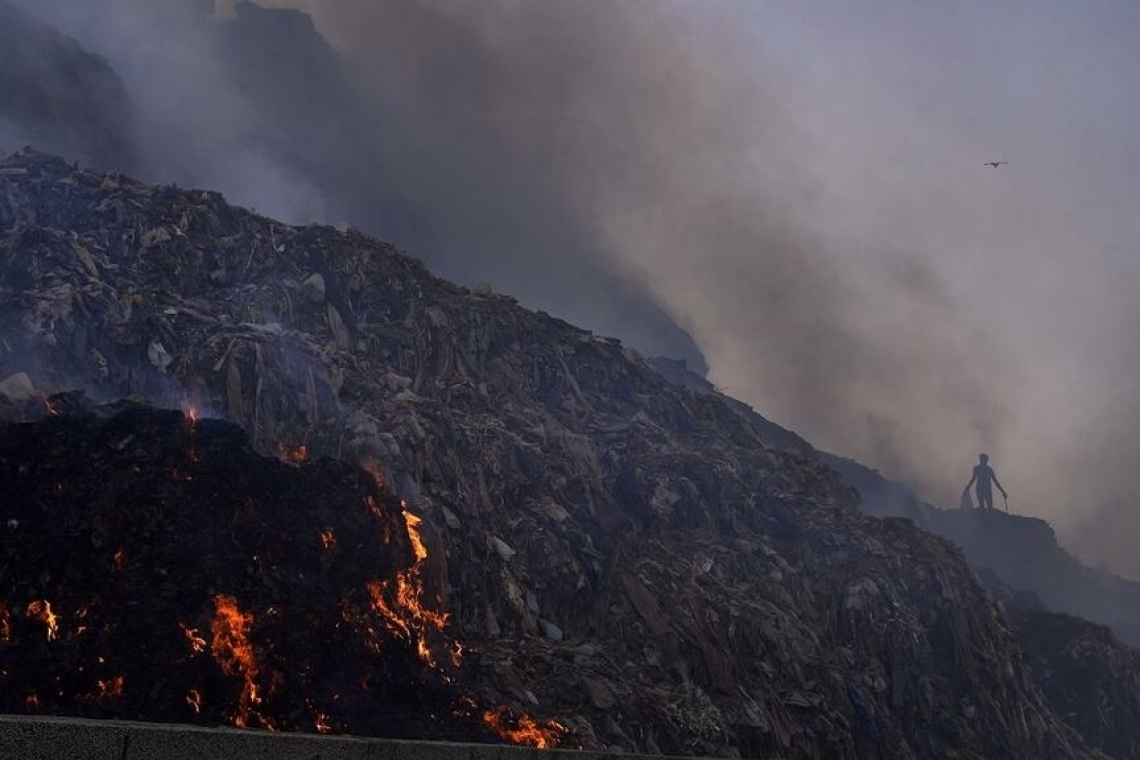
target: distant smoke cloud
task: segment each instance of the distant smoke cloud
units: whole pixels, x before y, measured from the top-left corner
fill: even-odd
[[[267,213],[356,224],[407,246],[440,273],[470,283],[484,279],[564,318],[628,338],[645,351],[708,357],[714,382],[817,443],[909,480],[941,504],[954,504],[978,452],[988,450],[1016,509],[1053,519],[1078,551],[1137,576],[1134,471],[1140,450],[1132,422],[1140,417],[1138,221],[1140,103],[1129,74],[1140,69],[1140,10],[1131,2],[966,2],[947,4],[645,0],[315,0],[286,3],[310,13],[323,40],[300,14],[267,14],[237,2],[231,23],[219,23],[210,3],[44,0],[34,6],[116,64],[133,97],[141,168],[152,177],[209,184]],[[694,336],[699,354],[674,326]]]

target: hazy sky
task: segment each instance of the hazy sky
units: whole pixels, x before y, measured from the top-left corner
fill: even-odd
[[[440,272],[470,282],[486,279],[528,303],[652,349],[685,348],[669,321],[690,332],[717,385],[817,444],[909,481],[938,504],[954,505],[979,451],[988,451],[1016,511],[1050,518],[1068,545],[1092,561],[1140,577],[1135,472],[1140,465],[1140,228],[1140,5],[1133,0],[777,1],[741,0],[312,0],[289,3],[307,9],[345,62],[344,93],[307,73],[321,53],[272,46],[283,37],[243,38],[237,49],[270,57],[281,70],[281,93],[270,110],[264,84],[241,86],[250,66],[216,55],[216,32],[170,21],[178,0],[25,0],[111,59],[135,92],[150,177],[177,180],[188,171],[239,201],[293,219],[349,221],[415,247]],[[250,137],[269,135],[276,152],[249,149]]]

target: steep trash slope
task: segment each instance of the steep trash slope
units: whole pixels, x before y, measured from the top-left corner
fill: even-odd
[[[118,175],[78,171],[51,157],[25,152],[0,163],[0,368],[13,396],[75,386],[108,398],[138,394],[163,404],[190,405],[241,424],[261,452],[299,446],[371,467],[424,518],[424,541],[438,550],[424,577],[477,650],[480,697],[560,720],[582,746],[665,752],[791,757],[1071,758],[1097,756],[1048,708],[1006,623],[953,546],[902,521],[867,518],[831,471],[798,452],[772,447],[760,430],[721,399],[672,386],[627,348],[488,292],[469,291],[433,277],[415,260],[357,233],[316,227],[292,228],[227,205],[218,194],[145,186]]]

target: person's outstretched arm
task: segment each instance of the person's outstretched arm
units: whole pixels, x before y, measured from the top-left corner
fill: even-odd
[[[1008,496],[1005,490],[1001,485],[996,475],[996,471],[992,475],[993,481],[995,485],[998,489],[1004,496]]]
[[[967,491],[975,483],[977,476],[976,470],[974,471],[969,482],[965,485],[964,491]]]

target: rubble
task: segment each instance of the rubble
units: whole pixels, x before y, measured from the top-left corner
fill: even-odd
[[[86,173],[28,151],[0,163],[27,173],[0,176],[0,375],[27,371],[40,394],[77,386],[101,398],[135,397],[224,416],[245,428],[255,449],[270,456],[284,446],[363,465],[423,518],[424,576],[464,641],[482,654],[467,666],[475,700],[559,721],[579,747],[656,753],[795,758],[1086,758],[1101,757],[1048,705],[1006,620],[953,546],[901,520],[870,519],[835,474],[805,454],[773,445],[765,429],[721,399],[668,383],[632,351],[483,289],[476,294],[430,275],[418,261],[353,231],[290,227],[227,205],[218,194],[147,186],[115,174]],[[503,727],[493,710],[482,719],[502,736],[527,726]],[[172,359],[161,368],[150,360],[155,343]],[[336,531],[338,551],[349,534]]]

